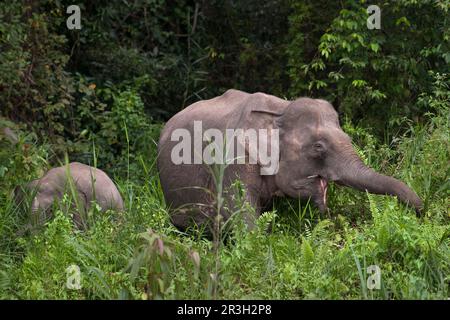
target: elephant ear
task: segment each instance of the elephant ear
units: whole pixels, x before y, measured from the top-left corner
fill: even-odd
[[[250,138],[244,139],[238,139],[238,144],[245,149],[246,155],[246,163],[255,164],[259,165],[261,175],[272,175],[276,174],[278,170],[279,154],[279,120],[290,101],[288,101],[272,96],[260,93],[250,95],[243,103],[242,109],[244,110],[236,129],[243,129],[247,138],[249,132],[254,133],[257,141],[250,141]]]

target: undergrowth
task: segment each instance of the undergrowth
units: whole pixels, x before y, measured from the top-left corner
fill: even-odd
[[[261,215],[253,232],[247,232],[242,223],[235,223],[226,241],[213,242],[195,233],[183,234],[171,225],[155,167],[156,145],[150,142],[152,158],[133,157],[131,169],[124,175],[111,171],[125,200],[126,210],[121,213],[112,212],[100,213],[94,208],[92,223],[85,232],[74,228],[70,214],[60,211],[37,232],[19,233],[24,218],[10,196],[14,186],[43,174],[49,152],[49,146],[33,143],[36,137],[20,134],[17,146],[1,138],[0,163],[0,298],[19,299],[242,299],[448,299],[449,293],[450,260],[449,197],[449,113],[444,104],[430,115],[426,125],[412,125],[405,135],[386,145],[376,139],[369,130],[345,124],[344,128],[353,138],[359,153],[366,163],[378,170],[402,179],[416,191],[425,202],[425,211],[420,217],[391,197],[371,195],[331,185],[329,199],[330,213],[321,214],[309,204],[290,199],[277,199],[272,210]],[[72,264],[79,267],[81,276],[80,290],[67,289],[68,269]],[[381,272],[379,289],[367,287],[368,267],[376,264]],[[427,103],[437,103],[439,97]]]

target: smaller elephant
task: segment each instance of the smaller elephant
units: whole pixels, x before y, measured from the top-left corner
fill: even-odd
[[[1,131],[2,135],[4,135],[9,142],[14,145],[18,143],[19,141],[17,134],[12,130],[8,127],[3,127]]]
[[[74,215],[74,222],[79,227],[83,226],[82,216],[81,215],[89,210],[94,200],[100,207],[103,212],[109,209],[122,211],[124,207],[123,200],[114,182],[102,170],[77,162],[73,162],[66,166],[66,165],[49,170],[42,178],[34,180],[21,187],[17,187],[14,191],[15,199],[18,204],[22,203],[25,196],[32,196],[31,207],[31,212],[33,216],[48,218],[50,209],[55,201],[61,200],[64,194],[70,194],[74,190],[78,199],[75,201],[76,209]],[[71,176],[71,180],[67,179]]]

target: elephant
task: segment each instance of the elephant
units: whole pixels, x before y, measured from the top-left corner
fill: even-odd
[[[419,196],[403,182],[391,177],[376,172],[371,168],[365,165],[354,149],[350,138],[340,127],[338,115],[333,106],[325,100],[303,97],[290,101],[260,92],[252,93],[231,89],[220,96],[207,100],[198,101],[173,116],[165,125],[160,135],[157,164],[161,185],[165,200],[169,208],[172,222],[179,229],[184,230],[193,224],[202,225],[210,223],[220,209],[220,214],[226,221],[241,204],[236,204],[236,192],[232,189],[234,181],[238,180],[242,182],[245,192],[245,200],[255,209],[250,213],[244,213],[244,221],[250,229],[255,225],[255,219],[275,197],[282,196],[304,199],[309,199],[322,212],[327,211],[327,187],[330,182],[375,194],[397,196],[399,200],[412,207],[419,213],[424,206]],[[279,138],[278,149],[274,148],[268,138],[259,137],[258,143],[268,143],[278,154],[277,170],[272,174],[262,174],[262,169],[266,164],[258,159],[252,163],[227,163],[222,179],[223,203],[217,210],[217,197],[212,196],[217,190],[217,181],[209,164],[188,162],[180,163],[173,161],[174,148],[179,144],[179,137],[175,134],[179,128],[190,134],[195,134],[195,121],[201,121],[202,128],[218,130],[222,133],[229,129],[265,129],[273,136],[278,131]],[[251,148],[244,142],[246,160],[249,159]]]
[[[1,129],[2,133],[11,144],[16,145],[19,141],[17,134],[12,130],[8,127],[5,127]]]
[[[24,185],[16,187],[14,191],[16,201],[19,205],[24,202],[24,198],[28,195],[32,195],[31,206],[31,212],[33,216],[46,219],[50,216],[52,207],[54,202],[62,199],[64,194],[71,194],[71,190],[75,191],[77,199],[75,203],[76,208],[73,219],[77,227],[83,227],[82,214],[90,210],[93,200],[100,206],[102,212],[110,209],[120,211],[124,210],[124,205],[123,200],[116,186],[106,173],[99,169],[77,162],[73,162],[66,165],[53,168],[47,172],[44,176],[39,179],[34,180]],[[73,188],[69,187],[72,182]],[[70,181],[67,177],[71,177]]]

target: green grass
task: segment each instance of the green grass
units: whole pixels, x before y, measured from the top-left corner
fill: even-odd
[[[208,299],[242,299],[447,299],[449,295],[450,262],[449,193],[449,114],[442,112],[431,118],[426,126],[412,127],[406,136],[392,146],[382,145],[365,130],[346,125],[344,129],[352,135],[364,160],[373,167],[407,182],[425,201],[426,211],[421,218],[391,197],[370,195],[331,185],[329,197],[331,213],[322,215],[314,208],[296,200],[280,199],[275,202],[274,210],[261,215],[253,232],[246,232],[241,223],[236,222],[226,241],[210,241],[194,232],[188,235],[180,233],[170,223],[153,159],[133,158],[132,170],[115,177],[128,209],[123,213],[109,212],[102,214],[92,210],[89,230],[81,231],[74,228],[69,214],[60,211],[42,228],[31,233],[18,233],[25,220],[13,203],[10,193],[14,185],[39,175],[46,155],[46,147],[34,145],[25,157],[21,145],[2,149],[0,167],[6,168],[0,188],[0,299]],[[80,290],[66,289],[67,269],[71,264],[79,265],[82,277]],[[367,268],[376,264],[381,270],[381,288],[372,290],[367,287]],[[270,224],[272,232],[266,232]]]

